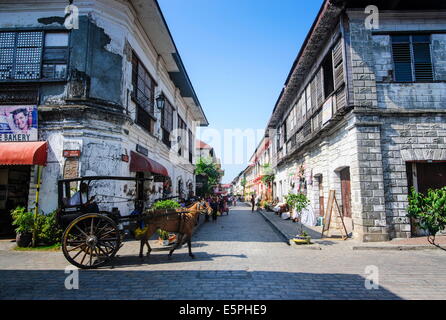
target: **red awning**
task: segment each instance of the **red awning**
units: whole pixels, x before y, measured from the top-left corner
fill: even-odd
[[[37,142],[0,142],[0,165],[38,165],[45,166],[47,161],[47,141],[39,141]]]
[[[131,152],[130,167],[130,171],[133,172],[150,172],[155,174],[164,176],[169,177],[168,172],[166,168],[164,166],[157,162],[151,159],[132,151]]]

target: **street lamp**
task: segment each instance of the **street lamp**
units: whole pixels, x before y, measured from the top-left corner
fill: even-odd
[[[157,108],[161,110],[164,109],[165,103],[165,98],[163,94],[164,93],[160,93],[156,99],[156,104]]]

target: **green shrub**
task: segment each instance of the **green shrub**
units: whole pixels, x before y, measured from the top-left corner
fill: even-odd
[[[38,242],[43,243],[47,245],[52,245],[60,242],[62,236],[63,230],[59,228],[56,222],[56,213],[55,211],[47,215],[38,215],[37,226],[37,238]]]
[[[34,214],[31,212],[25,211],[27,210],[23,207],[18,207],[10,212],[13,220],[12,224],[17,227],[16,228],[15,230],[17,234],[22,233],[32,233],[32,232],[34,228]]]
[[[164,201],[159,201],[153,204],[154,205],[150,208],[156,210],[161,210],[176,209],[181,207],[179,203],[173,200],[162,200]]]
[[[56,213],[55,211],[47,215],[41,214],[37,214],[37,218],[35,217],[35,213],[26,211],[25,207],[18,207],[10,212],[13,219],[13,223],[17,228],[15,229],[16,233],[31,233],[35,230],[36,239],[36,243],[42,243],[46,245],[51,245],[56,244],[60,242],[63,231],[57,226],[56,221]]]
[[[417,192],[412,187],[409,197],[408,217],[413,218],[418,226],[422,229],[428,232],[428,240],[432,245],[438,246],[435,242],[435,237],[438,232],[444,230],[446,227],[446,187],[436,190],[429,189],[426,196]]]
[[[303,194],[302,193],[296,194],[291,194],[291,193],[286,196],[285,195],[286,202],[292,209],[296,209],[297,212],[301,212],[303,209],[307,208],[310,203],[309,199]]]

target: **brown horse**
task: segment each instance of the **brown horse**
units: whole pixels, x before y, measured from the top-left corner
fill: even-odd
[[[183,240],[187,239],[189,254],[190,257],[194,258],[191,249],[191,240],[193,231],[196,224],[197,218],[200,213],[207,211],[209,215],[211,208],[207,202],[203,201],[204,202],[198,202],[187,208],[178,209],[178,215],[172,215],[156,217],[151,217],[145,221],[146,229],[144,230],[144,234],[141,240],[139,257],[142,258],[144,245],[147,245],[148,249],[147,256],[149,256],[152,250],[149,244],[148,239],[159,229],[169,232],[178,233],[177,243],[170,251],[168,257],[170,259],[174,251],[183,244]]]

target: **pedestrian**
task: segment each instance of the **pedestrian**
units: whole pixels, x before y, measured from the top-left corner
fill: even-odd
[[[235,196],[232,197],[233,204],[234,208],[237,204],[237,197]]]
[[[262,199],[261,195],[259,194],[256,198],[255,202],[258,210],[259,208],[260,210],[260,207]]]
[[[219,208],[219,202],[217,197],[213,197],[210,203],[210,205],[212,209],[212,221],[215,222],[216,222]]]
[[[252,193],[251,198],[252,212],[254,212],[255,204],[255,195],[253,194]]]

